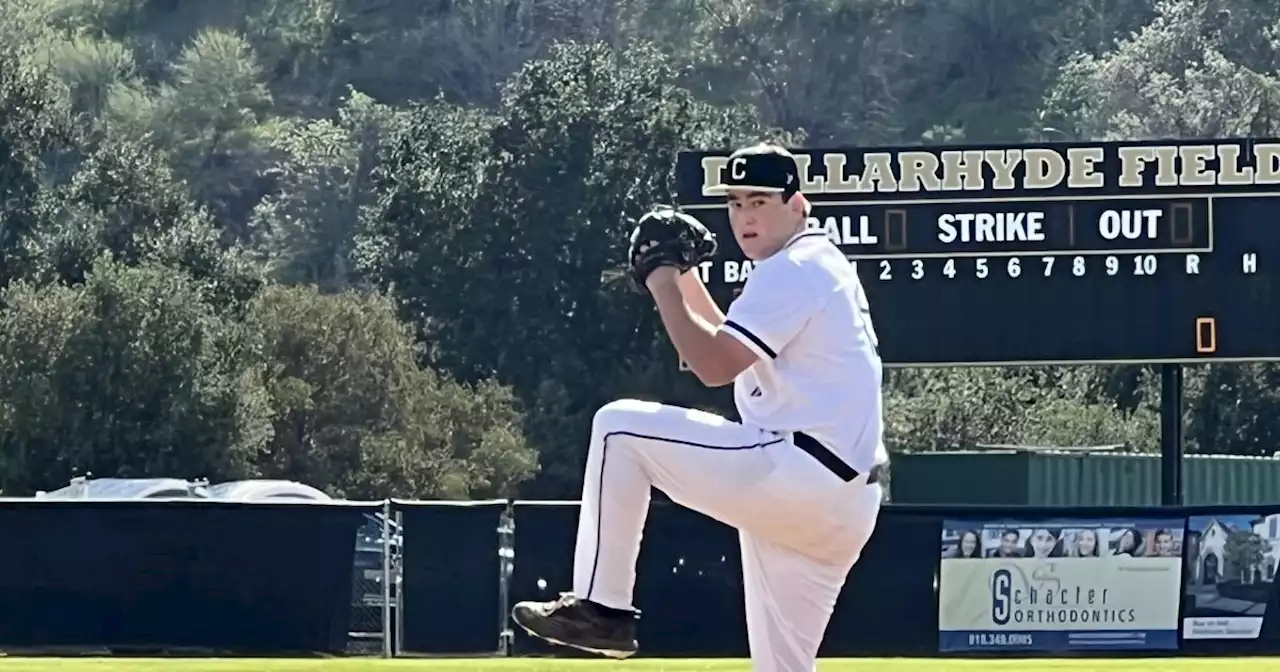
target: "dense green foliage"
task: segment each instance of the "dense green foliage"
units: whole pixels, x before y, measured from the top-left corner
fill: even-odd
[[[1275,134],[1280,109],[1280,5],[1234,0],[452,0],[233,0],[193,3],[166,0],[7,0],[0,12],[0,467],[0,490],[13,496],[58,487],[72,475],[294,478],[348,497],[471,497],[515,494],[575,497],[590,416],[601,403],[626,394],[733,413],[725,390],[706,390],[681,372],[648,301],[599,279],[622,259],[624,217],[673,196],[672,166],[679,149],[724,146],[765,137],[812,145],[1007,141]],[[930,449],[1001,443],[1157,447],[1158,380],[1141,367],[895,371],[888,378],[889,437],[896,448]],[[1191,451],[1271,455],[1280,440],[1280,369],[1267,365],[1190,368],[1186,424]]]

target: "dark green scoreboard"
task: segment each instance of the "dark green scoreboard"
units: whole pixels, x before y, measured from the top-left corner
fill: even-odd
[[[1146,142],[794,150],[801,168],[804,192],[814,205],[808,226],[824,230],[857,266],[868,296],[887,366],[1071,363],[1178,363],[1280,359],[1280,143],[1268,139]],[[723,198],[705,196],[705,188],[719,182],[727,152],[685,152],[678,159],[678,203],[717,234],[721,251],[699,270],[718,303],[725,308],[749,276],[751,267],[732,238]]]

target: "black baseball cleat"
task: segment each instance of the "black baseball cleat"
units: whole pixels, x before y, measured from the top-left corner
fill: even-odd
[[[518,602],[512,610],[513,620],[530,635],[552,643],[616,659],[627,658],[637,653],[636,628],[639,612],[614,611],[585,600],[580,600],[570,593],[562,593],[558,600],[547,602]]]

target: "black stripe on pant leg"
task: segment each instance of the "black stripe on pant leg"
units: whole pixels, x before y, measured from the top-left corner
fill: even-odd
[[[770,446],[785,441],[781,437],[767,442],[735,446],[717,446],[682,440],[624,431],[619,431],[606,434],[602,440],[602,454],[600,474],[598,481],[598,496],[596,538],[596,547],[594,552],[592,573],[586,596],[577,596],[581,599],[590,601],[598,568],[600,552],[600,542],[602,533],[604,472],[607,458],[607,447],[609,438],[619,435],[665,443],[688,446],[712,450],[731,451],[746,450]]]
[[[598,479],[597,514],[596,537],[593,561],[593,569],[586,596],[581,599],[589,600],[594,588],[594,583],[598,567],[600,552],[600,545],[602,529],[602,521],[604,474],[607,458],[607,448],[608,440],[611,434],[607,434],[602,440],[600,474]]]

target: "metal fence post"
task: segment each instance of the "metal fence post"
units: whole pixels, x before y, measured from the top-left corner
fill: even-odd
[[[393,639],[393,656],[398,657],[402,655],[404,610],[403,597],[405,592],[403,588],[404,574],[403,567],[396,575],[396,580]],[[395,514],[396,529],[400,531],[404,530],[402,513],[397,510]],[[399,552],[403,555],[405,539],[401,531]]]
[[[499,546],[498,550],[499,558],[499,641],[498,654],[504,656],[511,655],[514,634],[510,626],[509,614],[511,607],[509,589],[514,563],[514,541],[515,519],[512,499],[508,499],[497,530]]]
[[[392,601],[392,591],[391,584],[392,578],[391,533],[390,518],[392,511],[390,499],[384,501],[381,539],[382,545],[382,608],[383,658],[393,658]]]

